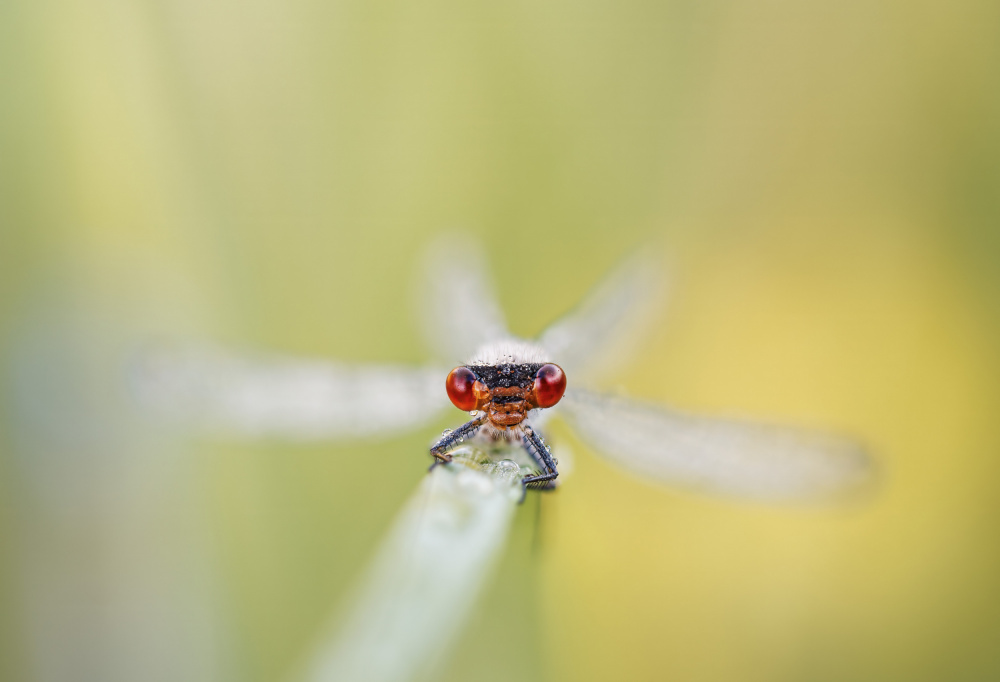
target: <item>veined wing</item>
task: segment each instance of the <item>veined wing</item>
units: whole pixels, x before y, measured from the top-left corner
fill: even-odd
[[[654,480],[707,491],[754,499],[800,501],[828,498],[848,492],[870,482],[873,477],[873,463],[860,445],[848,439],[806,430],[775,427],[747,422],[691,416],[659,407],[579,390],[566,392],[563,414],[568,418],[586,443],[627,469]]]
[[[424,257],[423,286],[418,289],[420,298],[418,305],[426,338],[431,347],[439,356],[452,362],[465,362],[481,345],[509,337],[504,318],[491,283],[490,275],[480,244],[474,240],[456,235],[449,235],[433,241]]]
[[[628,358],[653,320],[665,288],[662,267],[655,259],[638,255],[623,263],[598,285],[576,309],[556,322],[540,335],[539,342],[574,382],[581,378],[591,381],[612,371],[619,363]]]
[[[166,417],[214,433],[310,440],[385,435],[414,428],[430,420],[447,405],[441,369],[343,364],[276,357],[240,356],[211,351],[160,351],[144,353],[134,365],[131,380],[136,394],[143,405]]]

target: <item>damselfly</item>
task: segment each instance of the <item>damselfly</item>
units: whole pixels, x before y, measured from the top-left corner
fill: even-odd
[[[453,239],[434,243],[427,258],[424,285],[418,294],[431,345],[443,356],[466,362],[449,371],[445,365],[424,367],[347,365],[286,359],[237,357],[216,353],[160,356],[159,365],[142,373],[143,395],[214,428],[306,439],[383,435],[426,425],[447,407],[446,395],[455,407],[471,412],[472,419],[437,439],[430,449],[437,465],[457,458],[504,464],[513,469],[524,487],[551,489],[558,483],[558,458],[541,434],[547,419],[558,413],[592,450],[649,480],[744,497],[775,500],[818,499],[855,488],[871,479],[872,461],[857,442],[833,434],[733,420],[700,417],[592,390],[629,357],[659,307],[662,280],[657,262],[639,256],[625,262],[583,300],[582,305],[528,342],[509,333],[492,290],[479,244]]]

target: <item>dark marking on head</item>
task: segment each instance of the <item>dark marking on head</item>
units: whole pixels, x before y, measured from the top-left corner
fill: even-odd
[[[523,388],[530,388],[539,369],[545,363],[525,363],[523,364],[479,365],[468,365],[467,367],[475,373],[477,377],[485,383],[489,389],[518,387]]]

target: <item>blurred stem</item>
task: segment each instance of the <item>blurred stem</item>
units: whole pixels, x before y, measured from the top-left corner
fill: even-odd
[[[327,682],[346,680],[396,681],[426,678],[437,669],[467,617],[504,544],[521,492],[518,475],[492,466],[457,463],[435,468],[404,508],[380,548],[345,614],[317,646],[302,678],[305,682]]]

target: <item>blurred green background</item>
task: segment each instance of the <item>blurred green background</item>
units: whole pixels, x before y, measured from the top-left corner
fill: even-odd
[[[180,339],[349,361],[422,362],[431,356],[416,334],[411,292],[416,253],[438,232],[467,229],[486,241],[513,331],[530,336],[571,306],[625,254],[650,243],[671,261],[671,297],[656,331],[617,383],[632,394],[684,407],[836,428],[865,438],[885,468],[885,485],[870,502],[839,509],[768,508],[650,487],[604,465],[557,425],[550,440],[577,453],[575,470],[558,493],[520,507],[508,550],[444,675],[449,680],[983,680],[1000,678],[1000,418],[1000,5],[994,2],[605,2],[426,3],[9,1],[0,4],[0,337],[3,410],[0,467],[0,678],[14,680],[283,680],[298,667],[427,466],[427,441],[458,414],[415,434],[365,444],[194,443],[133,414],[107,379],[138,338]]]

